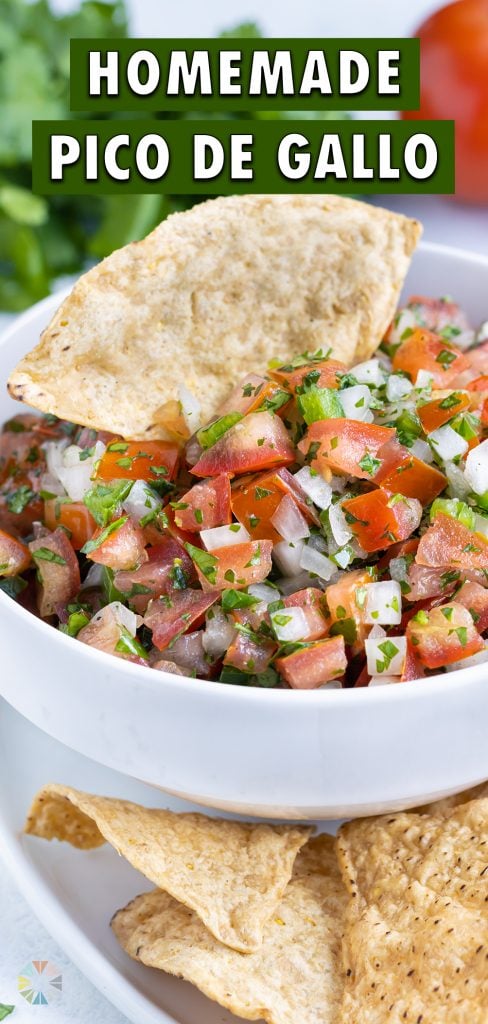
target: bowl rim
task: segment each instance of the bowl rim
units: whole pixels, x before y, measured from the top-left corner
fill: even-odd
[[[328,706],[344,706],[345,701],[351,699],[347,694],[354,693],[355,704],[372,707],[392,701],[397,702],[430,698],[441,685],[444,690],[452,691],[476,682],[481,666],[469,666],[447,673],[385,686],[332,689],[322,688],[309,690],[248,687],[157,671],[149,667],[118,659],[108,653],[78,642],[77,647],[71,646],[76,639],[68,636],[41,619],[0,591],[0,613],[3,617],[9,614],[18,619],[20,631],[24,630],[28,622],[34,631],[39,630],[46,639],[48,629],[54,643],[65,647],[66,653],[78,650],[80,658],[100,664],[101,668],[113,668],[108,678],[116,674],[132,678],[151,691],[156,697],[164,692],[164,685],[191,696],[218,694],[234,702],[277,702],[292,701],[316,709],[324,704],[324,692]],[[0,334],[0,347],[7,343],[45,308],[53,312],[72,289],[72,285],[53,293],[33,305],[16,317]],[[433,256],[445,256],[460,261],[484,266],[488,271],[488,256],[465,249],[440,243],[421,241],[418,248]]]

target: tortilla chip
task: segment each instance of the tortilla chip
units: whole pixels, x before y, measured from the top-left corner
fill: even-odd
[[[24,831],[43,838],[64,840],[81,849],[91,849],[107,841],[149,880],[196,913],[216,938],[236,949],[246,951],[257,949],[262,941],[263,927],[273,913],[291,876],[296,855],[311,833],[307,828],[244,823],[210,818],[197,813],[177,814],[168,810],[151,809],[126,801],[86,794],[63,785],[48,785],[35,797]]]
[[[257,952],[244,956],[216,941],[194,914],[158,890],[139,896],[113,917],[112,927],[121,945],[133,958],[192,982],[206,995],[234,1013],[248,1020],[263,1019],[271,1024],[339,1024],[343,984],[341,965],[342,919],[347,898],[337,865],[332,836],[323,835],[310,841],[298,856],[293,877],[273,917],[265,927],[263,944]]]
[[[438,816],[447,815],[456,807],[472,800],[488,797],[488,779],[487,781],[469,789],[415,808],[415,811],[419,813],[429,813]]]
[[[343,1009],[343,1024],[426,1024],[486,1024],[488,1017],[488,800],[475,800],[453,810],[446,818],[406,813],[350,823],[341,828],[338,839],[339,861],[351,899],[346,915],[344,957],[347,978]]]
[[[334,356],[349,364],[368,357],[377,347],[393,315],[410,259],[420,234],[420,224],[403,216],[338,196],[267,196],[220,197],[168,218],[145,239],[118,250],[82,277],[43,333],[39,345],[19,363],[8,383],[11,396],[64,419],[136,439],[165,437],[160,410],[165,403],[178,397],[178,385],[185,384],[200,400],[205,420],[218,410],[229,391],[249,372],[264,372],[271,357],[285,362],[298,353],[332,346]]]

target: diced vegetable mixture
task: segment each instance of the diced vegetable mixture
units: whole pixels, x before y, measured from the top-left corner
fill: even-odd
[[[488,660],[488,324],[475,333],[452,300],[414,297],[399,311],[375,357],[350,369],[320,350],[240,381],[215,420],[201,426],[197,401],[184,389],[179,403],[169,403],[165,441],[129,441],[45,416],[20,414],[6,423],[0,436],[0,587],[5,593],[71,637],[117,657],[171,673],[241,685],[302,689],[368,686],[412,680]]]

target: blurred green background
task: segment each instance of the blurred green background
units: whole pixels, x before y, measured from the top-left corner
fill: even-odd
[[[129,29],[124,1],[85,0],[69,14],[57,15],[46,0],[0,0],[0,310],[15,312],[23,309],[44,296],[51,290],[53,280],[61,275],[75,273],[119,247],[144,236],[169,213],[192,205],[196,198],[161,194],[126,197],[39,197],[31,193],[31,128],[33,119],[77,118],[69,109],[69,40],[74,37],[117,38],[127,36]],[[246,23],[221,34],[225,37],[234,36],[260,37],[257,25]],[[257,118],[288,117],[286,113],[257,112],[246,116]],[[298,114],[292,116],[328,118],[338,116],[331,112]],[[188,114],[167,114],[159,117],[199,117],[199,112]],[[227,118],[239,115],[221,114],[214,116]]]

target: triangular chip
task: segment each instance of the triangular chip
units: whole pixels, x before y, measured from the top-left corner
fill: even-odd
[[[112,927],[123,948],[135,959],[190,981],[206,995],[234,1013],[248,1020],[263,1019],[271,1024],[339,1024],[343,984],[341,961],[342,919],[347,898],[337,865],[332,836],[323,835],[310,841],[297,857],[294,874],[276,911],[264,930],[263,945],[254,953],[244,956],[216,941],[193,913],[158,890],[139,896],[113,917]]]
[[[142,241],[118,250],[82,277],[42,335],[39,345],[19,363],[8,381],[11,395],[41,410],[78,423],[137,439],[163,437],[161,406],[178,396],[178,385],[185,384],[201,402],[204,419],[217,412],[225,396],[250,371],[264,372],[273,357],[285,362],[302,351],[332,348],[334,356],[348,364],[366,358],[376,349],[394,313],[405,274],[420,233],[420,224],[403,216],[338,196],[268,196],[231,196],[211,200],[168,218]]]
[[[81,849],[90,849],[108,842],[148,879],[183,904],[196,912],[213,935],[235,949],[246,951],[256,949],[262,941],[263,927],[274,911],[291,876],[296,855],[311,833],[307,828],[244,823],[207,817],[197,813],[177,814],[168,810],[151,809],[123,800],[86,794],[69,787],[52,784],[41,790],[35,799],[26,822],[25,832],[45,838],[64,840]]]
[[[349,823],[341,828],[338,839],[339,861],[351,898],[346,917],[344,956],[347,976],[343,1010],[343,1024],[452,1024],[486,1024],[488,1017],[488,799],[465,803],[445,817],[405,813]]]

